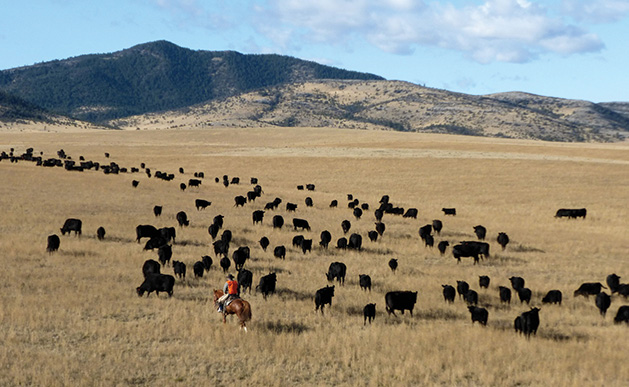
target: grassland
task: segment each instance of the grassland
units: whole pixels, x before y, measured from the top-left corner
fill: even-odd
[[[105,175],[91,170],[82,173],[39,167],[27,162],[0,162],[0,205],[3,211],[0,227],[0,365],[0,385],[479,385],[628,386],[627,348],[629,327],[611,322],[618,308],[629,301],[615,296],[606,318],[601,317],[592,300],[571,297],[581,282],[602,282],[613,272],[629,282],[627,199],[629,195],[629,146],[625,144],[565,144],[405,133],[324,129],[229,129],[66,133],[0,133],[0,150],[33,148],[51,158],[61,147],[72,157],[136,167],[143,161],[149,168],[177,174],[175,182],[164,182],[138,174]],[[254,282],[270,271],[278,273],[278,293],[265,301],[260,294],[245,295],[252,305],[253,317],[248,333],[241,332],[233,316],[225,326],[211,303],[210,292],[224,283],[224,273],[215,267],[202,279],[193,278],[191,267],[204,254],[213,254],[207,228],[215,214],[225,215],[225,227],[234,233],[233,246],[250,245],[253,255],[246,267],[254,273]],[[141,263],[157,256],[134,241],[136,225],[174,226],[177,211],[187,211],[192,225],[178,229],[173,258],[188,264],[188,279],[177,281],[173,297],[137,297],[134,289],[142,282]],[[564,292],[563,306],[542,306],[540,332],[529,340],[513,333],[512,319],[529,308],[515,300],[508,306],[499,304],[497,285],[507,285],[509,276],[522,275],[533,292],[532,306],[540,306],[543,294],[553,288]],[[342,236],[340,222],[347,218],[364,239],[363,252],[315,249],[306,255],[290,247],[295,231],[272,229],[270,219],[277,212],[290,222],[293,216],[308,219],[313,231],[300,233],[318,242],[321,230],[329,229],[335,240]],[[474,266],[469,258],[458,265],[449,252],[444,256],[421,244],[416,230],[433,219],[442,219],[445,228],[435,240],[473,240],[473,225],[487,226],[493,256]],[[374,207],[384,193],[398,206],[419,208],[418,220],[385,215],[386,231],[382,239],[371,244],[365,234],[375,226],[372,209],[357,221],[346,206],[347,193]],[[458,299],[452,306],[443,302],[440,285],[466,279],[480,294],[480,304],[490,310],[487,328],[472,323],[464,302]],[[332,261],[346,262],[349,274],[345,286],[337,286],[332,306],[323,316],[314,312],[313,292],[327,284],[324,273]],[[414,315],[386,316],[383,294],[394,289],[419,291]],[[83,237],[63,236],[59,252],[48,255],[44,243],[70,216],[83,219]],[[262,225],[252,225],[251,213],[276,197],[299,204],[296,214],[268,210]],[[265,194],[243,208],[233,207],[233,197],[247,193],[249,177],[258,177]],[[559,207],[587,207],[587,220],[559,220],[552,217]],[[181,192],[178,186],[196,171],[206,173],[203,186]],[[372,325],[363,326],[362,307],[369,302],[376,302],[378,315]],[[360,291],[357,274],[369,273],[374,281],[372,293]],[[243,183],[225,188],[212,180],[225,174],[240,177]],[[494,239],[500,231],[508,233],[512,243],[502,252]],[[286,261],[272,258],[272,246],[287,245]],[[488,290],[478,289],[478,275],[490,275],[492,282]],[[196,197],[213,201],[204,212],[194,209]],[[268,252],[263,252],[257,242],[264,234],[272,241]],[[296,191],[296,184],[316,183],[316,192]],[[443,217],[441,207],[457,207],[457,217]],[[398,258],[400,266],[395,275],[387,267],[389,258]],[[107,228],[106,241],[98,241],[95,236],[98,226]],[[152,206],[164,205],[162,218],[153,218]],[[305,196],[312,196],[314,208],[305,208]],[[339,199],[339,209],[328,208],[331,199]],[[130,186],[133,179],[141,181],[137,189]]]

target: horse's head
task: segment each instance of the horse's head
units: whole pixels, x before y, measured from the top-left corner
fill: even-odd
[[[224,295],[223,291],[215,289],[214,290],[214,302],[216,303],[220,297]]]

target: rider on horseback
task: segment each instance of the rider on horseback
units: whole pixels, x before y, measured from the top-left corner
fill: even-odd
[[[227,274],[227,280],[223,288],[224,295],[219,298],[218,301],[219,306],[217,311],[223,313],[225,304],[239,297],[239,285],[232,274]]]

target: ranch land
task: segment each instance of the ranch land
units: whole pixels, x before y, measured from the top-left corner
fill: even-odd
[[[206,130],[78,131],[74,133],[0,133],[0,151],[20,155],[32,146],[35,155],[53,159],[61,148],[75,161],[81,156],[104,165],[113,162],[129,169],[141,166],[176,175],[168,182],[140,173],[103,174],[102,170],[69,171],[58,167],[43,167],[27,161],[0,160],[0,266],[0,386],[28,385],[239,386],[342,385],[629,386],[629,325],[613,323],[618,308],[629,301],[615,293],[606,316],[601,316],[592,297],[572,296],[583,282],[602,282],[613,272],[629,283],[629,144],[578,144],[427,134],[311,128],[215,128]],[[253,317],[244,333],[232,315],[224,325],[212,301],[212,292],[226,282],[207,230],[215,215],[224,214],[224,227],[234,233],[229,255],[239,246],[250,246],[251,256],[244,267],[253,272],[253,291],[242,295],[251,305]],[[136,241],[135,226],[177,227],[172,259],[187,264],[186,279],[176,279],[172,298],[163,293],[139,297],[135,290],[143,281],[142,264],[158,255]],[[465,279],[489,313],[487,326],[472,322],[465,301],[443,302],[442,285]],[[453,259],[451,247],[461,241],[476,241],[473,226],[485,225],[492,254],[474,265],[472,258]],[[385,233],[374,243],[366,235],[375,228],[374,210],[385,193],[395,206],[418,209],[417,219],[384,214]],[[385,293],[398,290],[418,291],[414,312],[389,316],[385,310]],[[510,276],[522,276],[533,293],[530,305],[520,302],[515,292],[510,304],[500,303],[497,286],[511,287]],[[514,332],[514,318],[533,307],[541,307],[539,330],[528,339]],[[323,313],[315,312],[314,292],[327,285],[335,285],[335,296]],[[442,233],[434,233],[435,247],[425,247],[417,230],[436,219],[443,221]],[[265,300],[255,289],[260,277],[273,271],[277,276],[277,290]],[[263,190],[261,198],[235,208],[234,197],[251,191],[250,177],[256,177]],[[347,264],[346,284],[329,283],[324,275],[333,261]],[[336,239],[355,233],[363,235],[362,251],[336,249]],[[67,218],[82,219],[82,236],[61,235],[60,229]],[[213,257],[213,267],[201,278],[195,278],[191,267],[205,255]],[[252,213],[277,197],[283,200],[276,210],[266,210],[262,224],[252,223]],[[554,218],[558,208],[587,208],[586,219]],[[370,206],[358,220],[348,207],[347,194]],[[291,244],[297,234],[313,240],[313,250],[305,254]],[[563,292],[562,305],[542,304],[542,297],[553,288]],[[53,233],[62,238],[58,252],[46,253],[46,238]],[[376,320],[363,325],[363,306],[376,302]],[[312,231],[293,231],[292,218],[306,218]],[[180,189],[196,172],[204,172],[201,186]],[[317,244],[322,230],[332,233],[332,242],[327,250]],[[371,275],[371,292],[359,288],[359,274]],[[504,251],[495,240],[499,232],[506,232],[511,240]],[[191,225],[180,228],[174,215],[185,210]],[[286,260],[273,258],[273,246],[286,245]],[[281,229],[272,228],[271,218],[282,214],[287,224]],[[214,183],[224,175],[240,178],[240,184]],[[451,245],[442,257],[435,245],[446,239]],[[204,211],[195,209],[195,198],[212,202]],[[489,289],[479,288],[480,275],[490,276]],[[351,231],[345,236],[340,225],[345,218],[351,222]],[[257,242],[265,235],[271,243],[265,252]],[[395,274],[387,264],[392,257],[400,263]],[[456,208],[457,216],[445,216],[443,207]],[[298,185],[315,184],[315,191],[297,190]],[[106,228],[105,240],[96,239],[97,228]],[[286,212],[286,202],[298,204],[296,212]],[[160,218],[153,215],[154,205],[164,206]],[[172,265],[166,265],[161,272],[173,275]],[[313,198],[313,207],[305,206],[305,197]],[[328,206],[336,198],[338,208]]]

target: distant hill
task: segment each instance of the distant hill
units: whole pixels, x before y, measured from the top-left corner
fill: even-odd
[[[365,129],[377,129],[547,140],[575,142],[584,141],[618,141],[629,137],[629,118],[615,110],[591,102],[539,96],[525,93],[505,93],[483,96],[475,96],[424,87],[409,83],[396,81],[315,81],[271,87],[175,111],[136,116],[114,121],[112,125],[133,129],[142,128],[165,128],[224,126],[275,126],[330,127]]]
[[[115,53],[87,55],[1,71],[0,76],[0,89],[20,97],[30,102],[60,114],[94,122],[99,122],[132,115],[180,108],[219,98],[223,98],[274,85],[320,79],[384,79],[376,75],[353,72],[281,55],[246,55],[231,51],[210,52],[190,50],[165,41],[159,41],[138,45]]]

